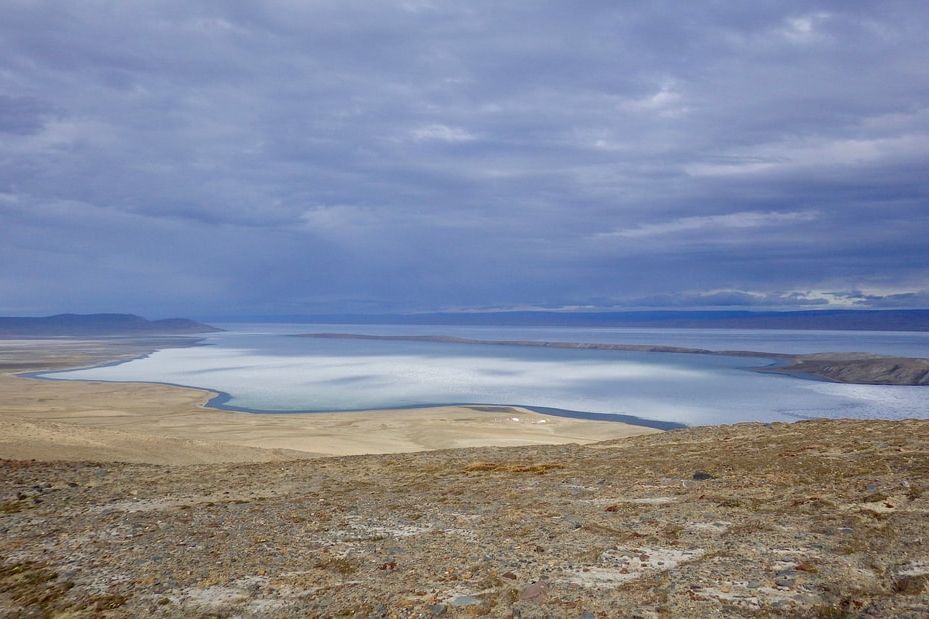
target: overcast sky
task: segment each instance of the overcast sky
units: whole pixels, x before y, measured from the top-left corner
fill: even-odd
[[[547,307],[929,307],[929,4],[925,0],[694,2],[342,0],[129,2],[0,0],[0,314],[37,314],[64,311],[132,311],[153,317]]]

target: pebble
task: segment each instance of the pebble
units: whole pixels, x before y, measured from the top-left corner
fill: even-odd
[[[482,603],[480,599],[473,596],[463,595],[461,596],[457,596],[448,601],[450,605],[456,607],[464,607],[469,606],[478,605]]]
[[[777,587],[786,588],[793,588],[795,584],[795,579],[785,576],[775,578],[774,583]]]
[[[548,590],[548,583],[545,581],[538,581],[522,588],[519,594],[519,601],[525,601],[538,602],[543,600]]]
[[[692,479],[695,481],[700,481],[716,479],[716,476],[704,471],[697,471],[693,473]]]

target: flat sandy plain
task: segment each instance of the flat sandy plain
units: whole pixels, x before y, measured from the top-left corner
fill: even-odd
[[[24,378],[17,373],[89,365],[137,356],[162,346],[181,345],[194,340],[163,338],[112,338],[104,340],[49,339],[39,340],[0,340],[0,458],[115,461],[168,464],[246,461],[250,462],[339,455],[392,453],[464,447],[581,443],[652,433],[657,430],[623,423],[588,421],[540,414],[519,408],[453,406],[403,410],[292,414],[260,414],[229,412],[204,406],[214,393],[204,390],[155,384],[58,381]]]

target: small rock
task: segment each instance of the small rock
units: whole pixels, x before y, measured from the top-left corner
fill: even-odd
[[[507,571],[500,576],[504,578],[512,580],[516,580],[517,576],[512,572],[511,571]]]
[[[777,587],[786,588],[790,589],[794,587],[795,583],[794,579],[789,577],[783,576],[775,579],[774,583]]]
[[[585,611],[580,614],[579,619],[595,619],[596,616],[591,612],[589,611]]]
[[[582,527],[584,523],[577,517],[572,515],[564,516],[564,520],[574,529],[578,529]]]
[[[450,605],[456,607],[465,607],[470,606],[477,605],[481,604],[481,600],[473,596],[465,595],[457,596],[448,601]]]
[[[430,607],[430,614],[433,616],[441,616],[447,614],[447,606],[444,604],[436,604]]]
[[[526,602],[539,602],[543,600],[548,590],[548,583],[545,581],[539,581],[523,587],[519,594],[519,600]]]
[[[704,471],[696,471],[691,478],[695,481],[702,481],[707,480],[716,479],[716,476]]]

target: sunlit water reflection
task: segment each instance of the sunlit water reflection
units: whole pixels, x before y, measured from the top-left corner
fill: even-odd
[[[421,342],[311,339],[291,337],[287,333],[313,331],[348,331],[384,334],[425,333],[468,337],[675,344],[720,349],[735,348],[798,352],[821,350],[919,351],[929,340],[922,334],[877,334],[805,332],[791,350],[791,334],[750,331],[730,333],[689,332],[677,335],[663,331],[634,330],[506,329],[435,327],[301,327],[238,327],[232,332],[208,336],[206,346],[158,351],[149,357],[121,364],[47,375],[52,378],[161,382],[205,388],[229,394],[221,399],[226,407],[277,412],[368,409],[454,403],[526,405],[570,410],[633,415],[648,419],[697,425],[755,420],[767,421],[817,417],[886,418],[929,417],[929,388],[844,385],[760,373],[753,370],[772,363],[767,359],[674,354],[469,345]]]

